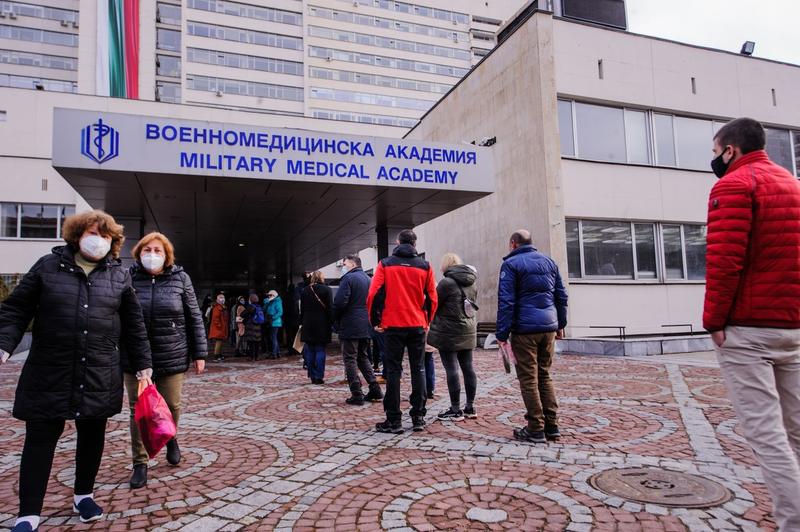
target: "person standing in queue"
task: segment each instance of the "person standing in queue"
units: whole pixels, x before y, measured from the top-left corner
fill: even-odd
[[[476,281],[477,277],[475,269],[467,265],[455,253],[446,253],[442,259],[441,268],[444,277],[437,286],[437,293],[439,300],[439,308],[431,326],[428,338],[428,343],[439,350],[440,357],[445,370],[451,406],[437,415],[440,420],[462,421],[465,417],[477,418],[474,404],[477,388],[477,379],[473,366],[473,350],[477,344],[476,300],[477,296]],[[459,368],[463,376],[466,399],[463,411],[460,403],[461,388]]]
[[[331,342],[333,317],[333,304],[332,291],[324,282],[324,276],[321,271],[316,271],[311,274],[309,285],[305,287],[301,295],[301,339],[305,344],[307,355],[308,375],[313,384],[324,384],[324,377],[326,358],[326,345]]]
[[[367,352],[372,330],[369,319],[366,303],[370,283],[370,279],[361,267],[361,258],[353,253],[344,257],[340,282],[334,302],[334,321],[340,341],[346,376],[351,394],[346,403],[352,405],[363,405],[365,401],[378,401],[383,398],[383,394],[376,380]],[[365,397],[359,375],[359,370],[367,383],[369,390]]]
[[[166,236],[157,232],[152,232],[141,239],[133,249],[132,253],[137,262],[130,269],[134,288],[141,305],[152,353],[153,382],[168,406],[177,427],[181,410],[181,396],[185,374],[192,364],[199,375],[204,371],[208,348],[203,320],[190,277],[179,265],[175,264],[174,247]],[[141,438],[134,416],[138,395],[138,386],[126,351],[123,351],[123,366],[130,410],[130,429],[133,469],[129,484],[133,490],[147,485],[148,456]],[[166,459],[171,465],[176,466],[180,463],[181,455],[177,440],[173,438],[166,444]]]
[[[269,325],[269,340],[268,344],[270,351],[270,358],[275,359],[280,358],[280,350],[279,337],[280,331],[283,325],[283,313],[284,311],[282,299],[275,290],[270,290],[267,295],[264,307],[265,319],[265,323]]]
[[[216,296],[215,303],[210,307],[209,326],[209,330],[208,339],[214,341],[214,356],[217,360],[222,357],[224,341],[228,338],[230,320],[228,311],[225,305],[226,301],[224,292],[219,292]]]
[[[107,419],[122,411],[123,385],[120,346],[125,348],[130,366],[140,381],[151,377],[151,353],[141,308],[134,292],[129,272],[123,268],[118,257],[124,240],[123,227],[104,211],[94,210],[67,217],[63,225],[64,244],[38,260],[0,307],[0,363],[5,362],[21,340],[29,324],[33,319],[33,341],[17,387],[12,416],[26,422],[26,432],[19,472],[19,513],[13,532],[37,531],[57,443],[68,420],[74,420],[77,432],[73,509],[84,523],[102,519],[104,510],[94,501],[93,487],[103,454]]]
[[[404,431],[402,424],[402,412],[400,408],[400,384],[403,355],[407,348],[411,373],[411,406],[410,414],[414,431],[424,430],[427,398],[424,359],[426,333],[437,310],[438,301],[432,268],[429,263],[419,256],[415,247],[417,237],[412,230],[406,229],[399,233],[392,256],[378,262],[370,287],[367,302],[368,312],[373,326],[377,327],[378,332],[385,332],[386,355],[385,359],[386,385],[384,400],[385,421],[375,425],[377,432],[400,434]]]

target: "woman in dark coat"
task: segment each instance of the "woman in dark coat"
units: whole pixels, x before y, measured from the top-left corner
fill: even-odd
[[[441,270],[444,276],[437,287],[439,305],[428,335],[427,343],[439,350],[441,359],[446,372],[447,382],[451,403],[450,408],[438,415],[439,419],[459,421],[465,418],[477,418],[473,403],[477,387],[477,378],[472,365],[473,353],[477,340],[477,321],[475,316],[477,291],[476,286],[476,270],[470,266],[464,265],[459,257],[452,253],[446,253],[442,260]],[[460,388],[459,366],[463,375],[466,394],[466,402],[463,412],[460,406]]]
[[[154,383],[170,410],[177,426],[181,409],[181,396],[185,373],[192,364],[197,374],[201,374],[204,370],[207,353],[207,343],[203,319],[189,275],[175,262],[174,247],[168,238],[160,233],[154,232],[144,236],[131,251],[137,262],[131,268],[132,281],[141,305],[151,347]],[[123,355],[123,368],[128,395],[130,411],[130,428],[133,468],[130,484],[132,489],[143,487],[147,482],[148,455],[142,442],[134,416],[135,407],[138,397],[138,385],[129,361]],[[177,441],[174,437],[167,444],[166,458],[171,465],[178,465],[182,457]]]
[[[333,317],[333,301],[331,288],[324,284],[324,277],[321,271],[316,271],[311,275],[310,284],[303,289],[301,296],[301,340],[306,344],[307,356],[308,375],[313,384],[324,384],[324,376],[326,357],[325,347],[331,341]]]
[[[0,307],[0,360],[4,361],[20,342],[29,324],[33,320],[33,341],[17,387],[13,415],[26,423],[26,435],[20,464],[19,485],[20,510],[14,532],[37,530],[56,446],[67,420],[74,420],[77,431],[76,464],[73,507],[84,523],[102,519],[103,511],[94,501],[92,494],[103,451],[107,419],[121,411],[123,387],[120,347],[124,347],[137,378],[145,380],[151,376],[151,354],[141,308],[134,293],[129,272],[122,267],[118,257],[124,240],[123,227],[105,212],[94,210],[71,216],[63,223],[63,237],[67,245],[54,248],[52,253],[40,258]]]
[[[262,329],[265,319],[258,295],[252,292],[249,297],[249,303],[244,309],[241,315],[244,323],[244,338],[246,345],[246,355],[254,361],[257,361],[261,350]]]

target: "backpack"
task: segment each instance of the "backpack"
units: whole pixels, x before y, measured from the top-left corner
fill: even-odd
[[[259,305],[251,305],[252,313],[251,317],[252,323],[259,325],[263,324],[265,322],[265,318],[263,308]]]

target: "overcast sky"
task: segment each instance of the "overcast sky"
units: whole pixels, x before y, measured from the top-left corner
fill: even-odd
[[[739,52],[743,43],[748,40],[756,42],[754,56],[800,65],[800,0],[626,0],[629,31],[697,45],[735,52]]]

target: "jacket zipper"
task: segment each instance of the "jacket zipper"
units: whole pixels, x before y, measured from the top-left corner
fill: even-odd
[[[148,318],[149,330],[152,331],[152,324],[154,305],[154,295],[156,279],[154,275],[152,278],[151,289],[150,315]]]

